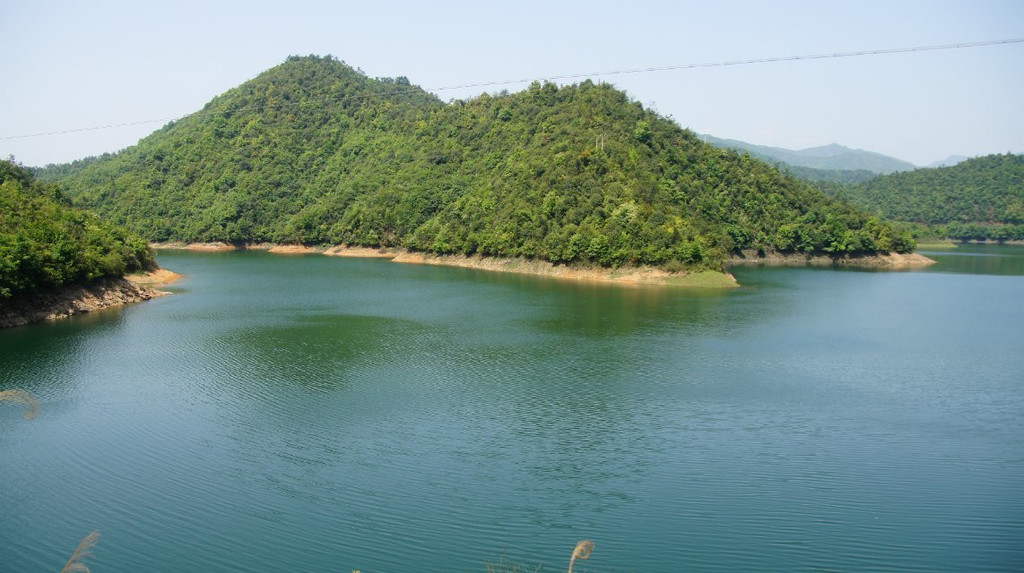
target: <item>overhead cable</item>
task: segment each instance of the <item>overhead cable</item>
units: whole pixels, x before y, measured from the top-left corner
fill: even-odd
[[[691,69],[738,66],[769,63],[831,59],[961,49],[1020,43],[1024,43],[1024,38],[1007,39],[962,43],[842,52],[733,60],[650,67],[555,75],[537,78],[500,80],[447,86],[423,90],[429,92],[434,92],[524,84],[537,81],[548,82],[620,75],[687,70]],[[0,136],[0,140],[21,139],[92,131],[174,121],[200,113],[195,113],[177,117],[145,120],[97,126],[9,136]],[[417,93],[421,88],[409,88],[376,95],[400,95],[404,93]]]

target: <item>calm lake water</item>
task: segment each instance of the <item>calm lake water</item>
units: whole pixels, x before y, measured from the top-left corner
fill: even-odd
[[[0,332],[0,389],[25,388],[40,398],[42,414],[28,422],[14,405],[0,404],[0,572],[58,571],[83,537],[95,528],[103,534],[90,562],[93,572],[202,571],[480,572],[502,556],[549,571],[562,571],[577,540],[593,539],[597,549],[577,571],[1021,571],[1024,565],[1024,248],[1020,247],[970,247],[926,253],[941,262],[927,271],[891,272],[748,268],[734,270],[743,287],[727,292],[606,286],[371,260],[247,253],[160,253],[161,265],[187,275],[168,297],[127,308]]]

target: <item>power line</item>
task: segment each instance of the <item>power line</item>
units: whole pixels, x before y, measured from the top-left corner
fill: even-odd
[[[814,54],[719,61],[663,66],[556,75],[538,78],[502,80],[447,86],[423,90],[437,92],[476,88],[482,88],[529,83],[536,81],[548,82],[596,77],[686,70],[703,68],[726,67],[770,63],[844,58],[961,49],[1020,43],[1024,43],[1024,38],[1007,39],[963,43],[894,48]],[[200,113],[201,111],[173,118],[164,118],[38,133],[7,136],[0,136],[0,141],[67,134],[174,121]],[[415,93],[419,88],[404,90],[399,90],[377,95],[400,95],[404,93]]]
[[[175,121],[188,116],[180,116],[175,118],[171,118],[144,120],[139,121],[88,127],[36,133],[11,136],[1,136],[0,140],[9,140],[66,134],[91,131],[108,129],[132,126],[171,121]]]
[[[1024,42],[1024,38],[1008,39],[966,43],[911,47],[804,55],[747,59],[640,68],[587,73],[577,73],[538,78],[544,81],[552,81],[581,78],[681,70],[704,68],[736,66],[780,62],[825,59],[833,59],[874,55],[881,55],[971,48]],[[468,88],[473,88],[525,83],[535,81],[535,79],[506,80],[439,88],[435,91]]]

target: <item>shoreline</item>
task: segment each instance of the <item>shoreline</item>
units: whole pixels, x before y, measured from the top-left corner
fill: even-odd
[[[172,293],[159,290],[156,287],[167,285],[175,282],[185,276],[183,275],[163,268],[159,268],[146,273],[137,273],[127,275],[123,278],[140,287],[152,290],[162,296]]]
[[[220,242],[190,243],[178,242],[152,242],[148,245],[155,250],[177,250],[200,251],[230,251],[237,250],[240,248],[230,243]]]
[[[327,247],[262,243],[239,245],[224,243],[175,243],[150,243],[151,247],[157,250],[184,250],[200,252],[223,252],[239,250],[260,250],[275,254],[290,255],[316,254],[328,256],[355,258],[385,258],[397,263],[457,267],[488,271],[540,276],[572,281],[605,283],[629,286],[640,286],[644,285],[707,288],[735,288],[740,286],[730,272],[704,271],[684,273],[673,273],[654,267],[635,267],[612,269],[597,267],[578,267],[554,264],[546,261],[532,259],[487,257],[476,255],[443,255],[415,252],[397,248],[381,248],[338,245]]]
[[[734,288],[740,286],[733,275],[727,272],[705,271],[686,273],[672,273],[653,267],[635,267],[614,269],[577,267],[558,265],[545,261],[516,258],[501,258],[459,255],[441,255],[406,252],[390,258],[395,262],[404,263],[468,268],[488,271],[540,276],[573,281],[608,283],[629,286],[642,286],[646,285],[709,288]]]
[[[894,253],[853,257],[846,256],[834,257],[823,255],[811,255],[796,253],[770,253],[759,254],[755,251],[745,251],[738,255],[732,255],[726,264],[727,267],[738,266],[804,267],[806,266],[851,268],[885,270],[904,270],[925,268],[937,262],[916,252],[904,254]]]
[[[918,253],[901,254],[894,253],[857,257],[835,257],[815,255],[746,251],[733,256],[725,263],[726,271],[702,271],[686,273],[673,273],[654,267],[609,268],[558,265],[542,260],[519,258],[505,258],[455,254],[448,255],[414,252],[399,248],[365,247],[338,245],[328,247],[291,244],[257,243],[239,245],[221,242],[191,243],[150,243],[155,250],[184,250],[200,252],[222,252],[240,250],[260,250],[282,255],[319,255],[356,258],[384,258],[399,263],[459,267],[488,271],[550,277],[555,279],[637,286],[643,285],[712,288],[735,288],[740,286],[728,269],[735,266],[801,266],[836,267],[888,270],[902,270],[924,268],[936,262]]]
[[[34,323],[60,319],[104,309],[112,308],[149,300],[171,294],[154,287],[172,283],[183,276],[165,269],[158,269],[152,272],[98,280],[88,285],[66,286],[50,291],[22,296],[14,300],[0,302],[0,329],[22,326]]]

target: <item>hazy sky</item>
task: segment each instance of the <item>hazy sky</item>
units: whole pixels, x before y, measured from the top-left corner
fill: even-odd
[[[5,54],[0,85],[0,155],[30,165],[63,162],[129,147],[167,121],[58,135],[18,138],[12,136],[175,118],[194,112],[215,96],[284,61],[290,55],[331,54],[373,77],[402,75],[445,100],[475,96],[486,89],[441,90],[451,86],[582,73],[703,63],[1024,38],[1024,1],[857,1],[687,2],[518,0],[514,2],[275,1],[218,2],[214,0],[57,2],[44,0],[3,0],[0,22],[0,53]],[[971,156],[1007,151],[1024,152],[1024,43],[976,48],[599,76],[693,131],[760,144],[799,149],[834,142],[924,164],[955,154]],[[523,90],[525,83],[487,89]]]

